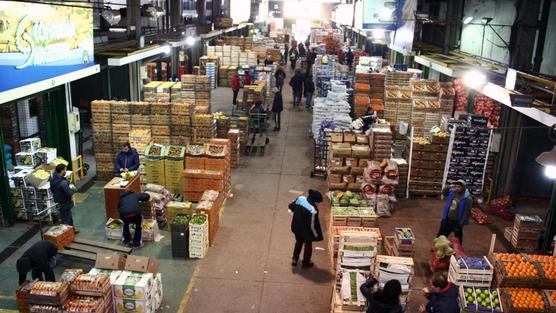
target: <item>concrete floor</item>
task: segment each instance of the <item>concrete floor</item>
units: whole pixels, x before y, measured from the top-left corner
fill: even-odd
[[[291,268],[290,262],[294,241],[290,229],[291,218],[286,206],[300,194],[311,188],[326,191],[325,179],[310,177],[312,163],[312,140],[308,134],[312,115],[305,111],[291,111],[291,88],[287,84],[284,88],[285,109],[282,115],[282,131],[270,133],[270,142],[263,157],[242,157],[241,166],[233,171],[232,182],[233,197],[227,200],[214,246],[210,248],[205,259],[199,261],[171,258],[170,235],[166,230],[160,230],[164,237],[159,243],[148,243],[136,254],[152,256],[160,261],[164,287],[164,301],[160,312],[259,312],[263,313],[282,312],[329,312],[334,278],[326,241],[314,244],[314,269]],[[392,234],[394,227],[411,227],[416,235],[416,270],[413,288],[417,290],[425,286],[429,274],[428,262],[433,239],[437,232],[442,202],[438,200],[423,199],[407,200],[400,199],[393,217],[378,219],[383,236]],[[79,196],[80,200],[74,210],[75,225],[82,230],[78,237],[109,242],[104,235],[104,206],[103,183],[97,183],[85,193]],[[14,290],[17,284],[16,259],[40,237],[36,235],[0,265],[0,309],[16,309]],[[496,232],[513,223],[498,220],[491,216],[496,228],[471,224],[465,228],[464,246],[468,255],[479,256],[487,254],[493,228]],[[228,88],[219,88],[213,91],[213,111],[231,112],[232,91]],[[0,248],[5,247],[27,228],[23,223],[13,228],[0,228]],[[66,268],[82,267],[89,270],[94,264],[67,258],[61,259],[55,271],[58,276]],[[329,203],[324,203],[321,209],[321,223],[328,239]],[[415,312],[424,299],[416,292],[412,298],[407,312]],[[507,251],[501,240],[497,240],[496,251]]]

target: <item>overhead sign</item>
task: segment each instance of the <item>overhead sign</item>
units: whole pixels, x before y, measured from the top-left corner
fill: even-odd
[[[72,72],[94,65],[93,20],[93,11],[90,4],[79,2],[64,2],[64,5],[29,3],[9,1],[0,1],[0,92],[12,89]]]
[[[390,48],[405,55],[412,54],[412,46],[414,37],[415,27],[415,19],[414,15],[417,9],[417,0],[400,0],[399,2],[397,18],[398,22],[396,25],[396,31],[394,32]]]
[[[363,0],[363,29],[383,29],[394,30],[397,21],[398,13],[398,9],[400,0]]]

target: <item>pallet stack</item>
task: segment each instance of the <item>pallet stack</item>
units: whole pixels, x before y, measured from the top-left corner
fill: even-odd
[[[327,177],[329,190],[345,190],[360,191],[364,168],[366,167],[371,155],[371,150],[368,144],[368,137],[362,134],[358,134],[347,132],[343,133],[339,132],[331,133],[331,145],[330,149],[331,153],[330,164]]]
[[[448,137],[433,136],[431,140],[421,137],[417,138],[413,138],[413,142],[410,165],[409,188],[409,193],[416,195],[428,195],[437,196],[441,194],[444,175],[444,171],[448,146],[447,140],[450,138]]]
[[[413,257],[415,250],[415,238],[410,228],[395,228],[395,232],[393,237],[394,240],[392,248],[392,255],[402,257]]]
[[[529,216],[518,214],[516,214],[512,231],[511,243],[513,247],[520,251],[525,252],[532,252],[537,250],[539,239],[541,235],[543,228],[543,221],[539,216],[535,215]]]

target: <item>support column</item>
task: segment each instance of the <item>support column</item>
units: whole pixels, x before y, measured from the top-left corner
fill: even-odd
[[[200,26],[204,26],[206,22],[206,12],[205,8],[206,2],[205,0],[198,0],[196,1],[197,19],[197,25]]]
[[[539,12],[542,0],[518,0],[516,4],[516,13],[517,17],[511,29],[511,34],[509,43],[510,57],[510,67],[522,70],[527,71],[532,69],[533,49],[536,39],[536,35]]]
[[[182,15],[183,11],[183,7],[182,0],[169,0],[170,2],[170,13],[171,27],[173,28],[178,26],[179,25],[183,25],[183,19]]]
[[[0,205],[2,209],[2,213],[4,220],[8,225],[12,225],[15,220],[15,214],[13,206],[11,202],[11,198],[9,185],[8,178],[8,172],[6,166],[5,154],[4,145],[4,138],[2,129],[2,120],[0,117]]]
[[[549,16],[551,7],[551,2],[552,1],[548,0],[543,1],[543,6],[541,12],[541,19],[539,25],[539,30],[536,49],[535,50],[535,55],[533,67],[533,72],[540,72],[540,70],[542,63],[547,29]]]
[[[212,3],[212,12],[213,22],[217,22],[215,21],[222,16],[222,9],[221,0],[213,0]]]

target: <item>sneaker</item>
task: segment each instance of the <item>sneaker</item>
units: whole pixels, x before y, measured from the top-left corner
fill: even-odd
[[[139,249],[143,247],[144,245],[144,243],[142,242],[138,245],[133,245],[133,249],[136,250],[134,249]]]
[[[313,263],[309,261],[310,262],[303,262],[303,263],[302,267],[305,268],[310,268],[314,266],[314,263]]]

